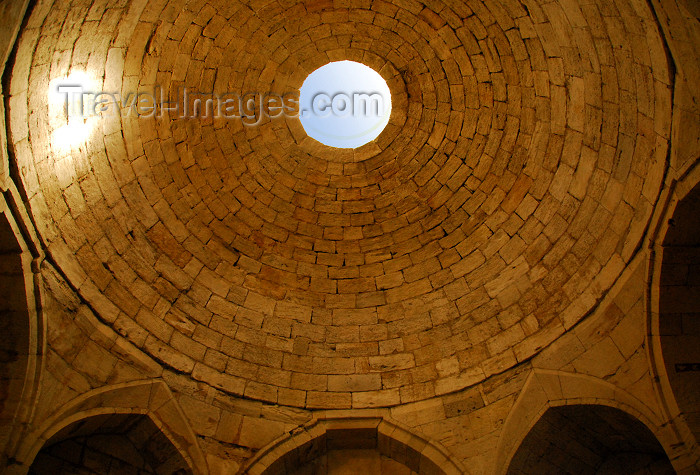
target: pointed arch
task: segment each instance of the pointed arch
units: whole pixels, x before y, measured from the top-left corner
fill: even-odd
[[[426,440],[393,422],[382,411],[374,411],[365,417],[356,415],[352,417],[322,412],[306,425],[283,436],[259,451],[248,464],[243,473],[251,475],[275,475],[284,473],[291,468],[298,467],[324,454],[332,448],[356,448],[357,442],[364,448],[372,448],[421,475],[448,475],[467,474],[467,470],[451,457],[445,448],[434,442]]]
[[[58,432],[76,422],[91,417],[112,414],[140,414],[148,416],[165,435],[187,463],[195,475],[208,473],[205,457],[197,442],[196,436],[170,390],[162,380],[147,380],[108,386],[93,390],[79,396],[49,417],[33,432],[26,438],[17,455],[18,470],[25,470],[31,465],[39,450]]]
[[[659,441],[672,461],[673,445],[678,442],[672,431],[663,425],[660,417],[638,399],[627,392],[607,382],[593,376],[550,370],[535,369],[529,375],[504,424],[498,443],[493,473],[498,474],[505,474],[518,448],[527,435],[548,409],[572,404],[607,406],[621,410],[643,423]]]
[[[646,294],[646,343],[654,389],[664,411],[664,419],[677,438],[677,450],[685,460],[682,465],[700,467],[700,455],[698,435],[700,431],[700,403],[695,395],[699,384],[698,371],[680,372],[675,364],[695,363],[698,355],[692,353],[695,344],[700,338],[698,330],[683,329],[683,320],[689,321],[687,317],[700,312],[697,301],[697,295],[700,288],[692,279],[693,266],[700,267],[700,243],[697,239],[700,223],[697,219],[697,207],[700,200],[700,161],[695,161],[681,176],[671,182],[661,201],[664,205],[659,207],[655,217],[655,226],[649,244],[650,250]]]
[[[41,295],[36,284],[35,273],[42,255],[35,243],[36,238],[31,231],[23,225],[25,221],[17,204],[19,200],[16,190],[10,189],[0,195],[0,333],[2,337],[0,341],[0,426],[8,429],[0,432],[0,461],[3,465],[15,450],[33,414],[43,361],[45,326],[41,309]]]

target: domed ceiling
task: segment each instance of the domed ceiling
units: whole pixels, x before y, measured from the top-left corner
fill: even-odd
[[[586,315],[619,275],[641,241],[661,185],[668,147],[671,101],[668,64],[650,59],[664,56],[660,34],[645,2],[571,1],[269,1],[38,1],[21,39],[10,83],[10,137],[31,211],[49,257],[103,322],[167,367],[236,395],[303,408],[389,406],[458,390],[530,358]],[[92,118],[90,137],[67,148],[59,146],[61,130],[50,110],[47,91],[52,82],[80,71],[103,91],[123,93],[160,90],[174,98],[182,87],[197,91],[283,93],[296,92],[310,72],[330,61],[359,61],[380,73],[393,92],[390,124],[375,141],[358,149],[333,149],[308,138],[297,118],[266,119],[254,127],[226,118],[139,117],[125,114]]]

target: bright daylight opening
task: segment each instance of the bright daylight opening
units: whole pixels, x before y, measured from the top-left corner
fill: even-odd
[[[300,121],[307,134],[314,139],[328,146],[339,148],[357,148],[375,139],[383,130],[388,123],[391,111],[391,95],[385,80],[375,71],[367,66],[353,61],[339,61],[330,63],[312,72],[304,82],[300,90]]]
[[[96,82],[83,72],[73,72],[69,76],[52,80],[49,86],[49,119],[52,130],[53,130],[51,144],[56,151],[63,152],[70,151],[71,147],[79,145],[87,141],[96,122],[96,117],[91,117],[84,107],[83,94],[96,91]]]

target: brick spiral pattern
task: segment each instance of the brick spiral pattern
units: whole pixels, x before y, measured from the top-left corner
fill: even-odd
[[[646,2],[463,0],[417,2],[412,0],[262,1],[57,1],[38,2],[21,37],[10,85],[10,138],[33,216],[49,254],[102,320],[163,364],[226,391],[269,402],[309,408],[388,406],[458,390],[535,355],[589,312],[632,257],[644,233],[662,181],[668,146],[671,103],[668,67],[659,33]],[[157,84],[171,95],[179,86],[202,92],[296,91],[309,73],[328,62],[348,59],[368,64],[388,80],[393,102],[391,122],[375,142],[354,150],[331,149],[308,138],[297,119],[274,119],[249,128],[236,119],[104,117],[86,142],[65,153],[53,144],[46,92],[50,81],[81,69],[107,91],[152,91]]]

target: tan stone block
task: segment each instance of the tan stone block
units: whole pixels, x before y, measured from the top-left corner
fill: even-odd
[[[310,391],[307,394],[306,407],[310,409],[346,409],[351,407],[351,393],[343,393],[337,392],[335,393]]]
[[[439,379],[435,383],[435,391],[436,395],[441,395],[456,391],[472,385],[484,379],[484,374],[482,368],[474,367],[463,371],[457,375]]]
[[[191,372],[194,367],[195,362],[189,357],[175,350],[150,334],[144,345],[144,349],[155,358],[180,371],[188,373]]]
[[[607,337],[598,343],[576,359],[571,363],[578,372],[581,372],[602,378],[615,374],[622,363],[624,363],[624,359],[610,337]]]
[[[329,375],[328,380],[328,390],[336,392],[368,391],[381,389],[381,378],[379,374],[361,374],[359,375]]]
[[[415,366],[414,356],[410,354],[402,353],[398,354],[375,356],[368,357],[369,367],[370,371],[379,372],[392,371],[410,368]]]
[[[202,361],[204,359],[204,355],[206,351],[206,347],[200,343],[197,342],[177,331],[173,331],[170,339],[169,344],[173,349],[198,361]]]
[[[354,392],[352,394],[352,408],[383,407],[400,404],[400,393],[398,388],[393,389],[379,390],[374,391]]]
[[[285,425],[281,422],[244,416],[241,423],[240,431],[240,435],[238,439],[238,445],[255,449],[259,449],[267,445],[282,435],[285,429]]]
[[[194,431],[199,434],[205,436],[215,436],[221,416],[221,410],[218,408],[194,398],[184,395],[180,395],[178,401],[182,409],[190,423]]]

